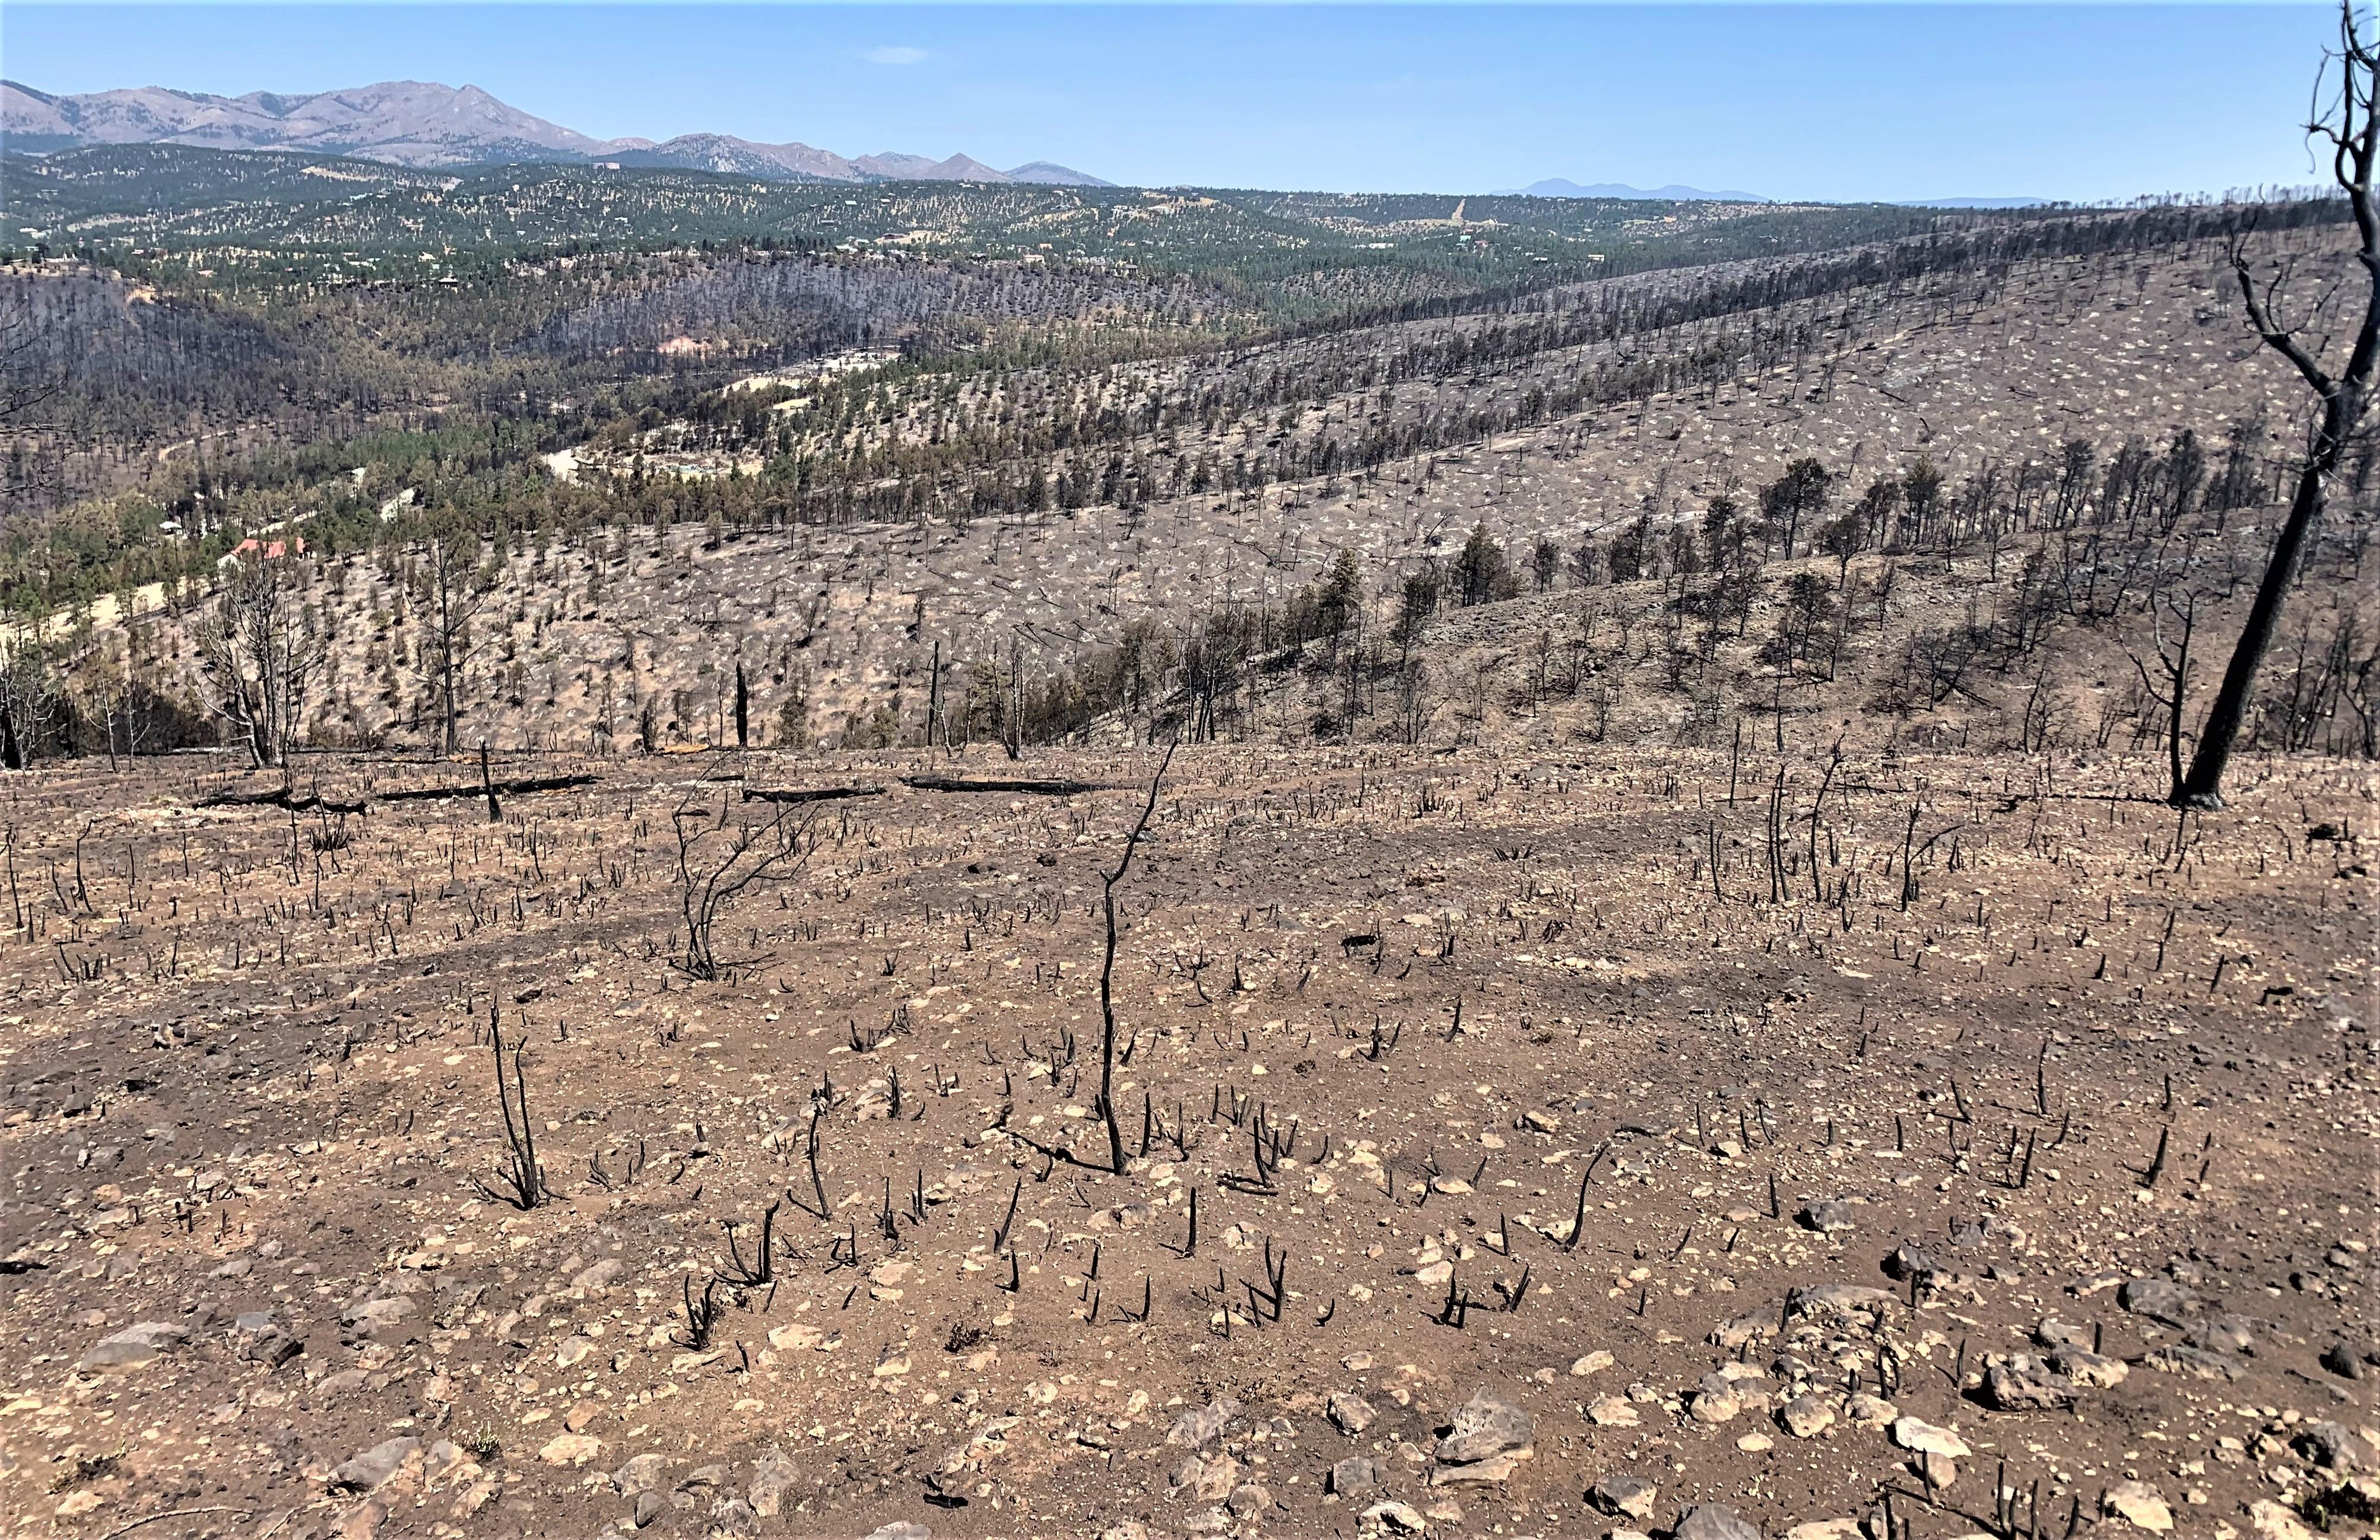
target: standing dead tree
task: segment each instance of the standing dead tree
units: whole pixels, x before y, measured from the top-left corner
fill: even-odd
[[[677,846],[676,872],[686,938],[683,952],[673,964],[690,977],[713,982],[732,968],[748,965],[761,959],[721,959],[712,937],[719,916],[747,890],[789,879],[805,866],[815,845],[808,837],[815,814],[795,819],[792,806],[779,806],[773,817],[730,827],[724,795],[716,817],[695,806],[691,796],[672,814]],[[715,836],[725,834],[723,852]]]
[[[2278,263],[2262,278],[2239,240],[2234,240],[2229,258],[2252,324],[2262,342],[2294,367],[2319,404],[2289,510],[2202,729],[2189,772],[2170,799],[2179,806],[2212,809],[2223,806],[2221,783],[2262,664],[2312,530],[2323,512],[2329,483],[2369,408],[2375,368],[2380,368],[2380,206],[2374,206],[2372,177],[2380,156],[2380,42],[2366,36],[2353,0],[2341,0],[2338,46],[2325,64],[2338,68],[2337,92],[2308,126],[2309,138],[2330,147],[2332,176],[2349,200],[2358,238],[2355,256],[2363,272],[2362,312],[2343,368],[2335,375],[2324,361],[2331,341],[2324,300],[2294,322],[2281,310],[2289,267]]]
[[[2167,687],[2161,691],[2144,661],[2135,650],[2129,653],[2146,697],[2164,709],[2169,779],[2168,801],[2182,803],[2186,782],[2183,756],[2185,702],[2188,689],[2197,596],[2193,590],[2178,601],[2170,593],[2157,593],[2150,601],[2152,637]],[[2168,618],[2179,627],[2179,637],[2168,638],[2165,625]]]
[[[1120,1174],[1125,1170],[1124,1147],[1112,1092],[1113,1071],[1116,1061],[1117,1023],[1112,996],[1112,979],[1119,938],[1115,891],[1126,876],[1159,799],[1162,781],[1179,743],[1171,744],[1151,781],[1142,812],[1128,838],[1116,869],[1102,876],[1105,941],[1100,984],[1100,1000],[1103,1025],[1100,1082],[1097,1106],[1108,1137],[1111,1170]]]
[[[195,634],[200,661],[212,709],[237,730],[257,768],[286,767],[289,745],[299,730],[308,692],[327,661],[328,641],[316,613],[304,604],[292,565],[295,557],[268,558],[261,555],[245,560]]]

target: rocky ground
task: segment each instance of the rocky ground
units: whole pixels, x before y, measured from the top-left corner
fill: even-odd
[[[2379,1451],[2371,1304],[2368,774],[2336,762],[2250,762],[2230,813],[2184,820],[2143,797],[2154,766],[1998,758],[1801,759],[1670,750],[1179,752],[1135,846],[1153,756],[932,763],[853,755],[498,762],[497,777],[594,777],[502,800],[392,798],[475,776],[391,759],[310,759],[294,788],[362,811],[204,803],[277,786],[186,758],[122,774],[63,767],[11,778],[0,1088],[0,1514],[25,1534],[194,1536],[1621,1534],[1716,1540],[2158,1534],[2277,1540],[2369,1529]],[[771,865],[704,930],[725,976],[690,977],[686,905],[743,830]],[[1102,891],[1128,847],[1113,982],[1120,1173],[1100,1121]],[[923,790],[903,775],[1075,777],[1092,789]],[[785,787],[859,794],[805,805],[750,797]]]

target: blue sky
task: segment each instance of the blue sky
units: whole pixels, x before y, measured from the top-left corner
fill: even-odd
[[[2092,200],[2312,180],[2298,125],[2333,11],[2302,6],[1427,5],[703,6],[8,5],[0,10],[0,71],[51,92],[150,84],[222,92],[315,91],[400,77],[479,85],[519,108],[598,137],[710,131],[862,152],[967,152],[996,165],[1052,159],[1125,183],[1482,192],[1548,177],[1746,189],[1769,196],[1842,200],[2021,195]]]

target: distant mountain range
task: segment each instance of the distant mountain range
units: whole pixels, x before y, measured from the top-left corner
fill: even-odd
[[[1670,185],[1648,190],[1623,184],[1580,185],[1563,178],[1548,178],[1506,194],[1548,198],[1683,201],[1768,202],[1768,199],[1743,191],[1711,191],[1681,185]]]
[[[895,152],[849,158],[800,143],[765,144],[718,134],[689,134],[659,143],[642,138],[599,140],[511,107],[478,88],[398,80],[321,93],[288,95],[261,91],[232,97],[154,88],[122,89],[79,95],[55,95],[0,79],[0,141],[8,150],[42,153],[100,144],[169,143],[227,150],[272,150],[347,155],[416,167],[528,162],[563,162],[722,172],[770,179],[839,182],[927,180],[1103,187],[1114,184],[1050,162],[1037,161],[1003,172],[960,153],[942,160]]]

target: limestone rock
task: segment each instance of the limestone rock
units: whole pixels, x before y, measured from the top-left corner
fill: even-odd
[[[1359,1517],[1359,1534],[1369,1535],[1420,1535],[1426,1534],[1427,1523],[1421,1512],[1408,1505],[1391,1500],[1384,1500],[1368,1507]]]
[[[1840,1199],[1809,1203],[1795,1214],[1796,1222],[1808,1231],[1829,1235],[1852,1230],[1857,1226],[1853,1206]]]
[[[1641,1521],[1649,1520],[1658,1498],[1658,1486],[1651,1481],[1630,1473],[1619,1473],[1602,1478],[1588,1492],[1587,1500],[1598,1510],[1611,1517],[1624,1516]]]
[[[1239,1483],[1243,1469],[1239,1461],[1225,1453],[1208,1458],[1193,1453],[1185,1457],[1169,1475],[1169,1483],[1178,1493],[1195,1500],[1215,1502],[1223,1500]]]
[[[1516,1401],[1499,1393],[1481,1389],[1455,1411],[1449,1434],[1438,1445],[1434,1454],[1440,1463],[1472,1463],[1528,1447],[1534,1438],[1534,1422],[1529,1413]]]
[[[1672,1531],[1673,1540],[1761,1540],[1759,1530],[1730,1508],[1714,1504],[1700,1504],[1686,1509]]]
[[[1377,1419],[1377,1413],[1367,1401],[1353,1393],[1340,1392],[1330,1396],[1327,1404],[1327,1414],[1330,1420],[1342,1433],[1352,1437],[1366,1431]]]
[[[2223,1355],[2181,1343],[2168,1343],[2152,1349],[2139,1359],[2141,1365],[2159,1373],[2194,1377],[2210,1381],[2228,1382],[2240,1378],[2240,1369]]]
[[[1331,1466],[1329,1477],[1329,1488],[1331,1493],[1342,1496],[1351,1496],[1372,1490],[1381,1485],[1384,1478],[1380,1463],[1370,1457],[1355,1456],[1341,1460]]]
[[[747,1499],[754,1512],[762,1517],[775,1516],[781,1512],[787,1494],[799,1483],[798,1466],[778,1447],[771,1446],[757,1460],[754,1473],[747,1491]]]
[[[2005,1363],[1992,1365],[1985,1372],[1985,1396],[1988,1404],[1999,1411],[2058,1410],[2072,1406],[2077,1399],[2073,1382],[2038,1360],[2023,1354],[2014,1354]]]
[[[1932,1453],[1953,1459],[1968,1457],[1972,1451],[1967,1443],[1953,1430],[1938,1427],[1912,1416],[1902,1416],[1892,1424],[1891,1432],[1893,1441],[1901,1448],[1918,1453]]]
[[[2201,1302],[2191,1291],[2172,1279],[2153,1278],[2129,1280],[2120,1287],[2118,1296],[2119,1304],[2130,1313],[2144,1315],[2176,1328],[2185,1327],[2201,1309]]]
[[[1689,1411],[1694,1421],[1708,1425],[1720,1425],[1730,1420],[1744,1409],[1733,1381],[1719,1374],[1706,1375],[1693,1396]]]
[[[1640,1415],[1635,1406],[1624,1398],[1607,1395],[1593,1402],[1587,1409],[1588,1417],[1599,1426],[1622,1427],[1639,1426]]]
[[[1229,1397],[1217,1399],[1205,1407],[1185,1411],[1179,1415],[1167,1436],[1167,1444],[1197,1449],[1220,1435],[1231,1420],[1242,1412],[1242,1403]]]
[[[2109,1486],[2100,1500],[2103,1513],[2121,1518],[2136,1527],[2157,1534],[2166,1534],[2172,1530],[2174,1522],[2169,1507],[2155,1486],[2138,1480],[2126,1480]]]
[[[174,1323],[148,1322],[136,1324],[94,1344],[76,1364],[77,1370],[86,1372],[103,1369],[137,1366],[178,1351],[187,1344],[190,1334],[187,1328]]]
[[[1803,1438],[1815,1437],[1835,1424],[1835,1413],[1829,1404],[1815,1394],[1804,1393],[1793,1398],[1785,1404],[1779,1414],[1780,1423],[1792,1437]]]
[[[422,1447],[417,1438],[404,1437],[388,1439],[343,1461],[330,1473],[329,1484],[334,1489],[370,1492],[388,1483]]]

